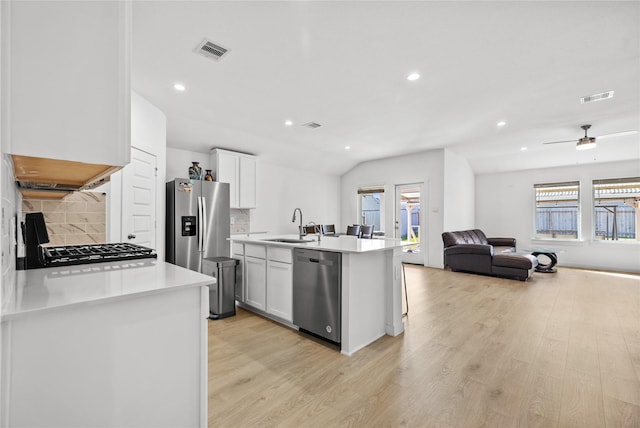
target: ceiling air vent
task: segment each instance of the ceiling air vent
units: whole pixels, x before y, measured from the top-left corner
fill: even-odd
[[[583,97],[580,99],[581,103],[582,104],[583,104],[596,101],[604,100],[612,98],[614,94],[614,91],[610,91],[602,93],[596,94],[595,94]]]
[[[229,49],[223,47],[204,38],[193,51],[205,57],[218,61],[229,52]]]
[[[315,122],[309,122],[302,125],[300,126],[311,128],[317,128],[321,126],[322,125]]]

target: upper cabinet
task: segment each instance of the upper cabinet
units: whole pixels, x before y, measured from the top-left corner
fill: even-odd
[[[78,162],[82,164],[107,166],[104,171],[116,170],[130,162],[130,113],[131,1],[2,1],[2,151],[24,158],[49,159]],[[95,178],[95,169],[89,168],[89,175]]]
[[[256,208],[256,157],[251,155],[218,149],[211,150],[211,164],[213,165],[216,181],[230,183],[230,208]]]

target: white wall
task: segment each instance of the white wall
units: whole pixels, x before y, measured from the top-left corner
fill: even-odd
[[[339,202],[340,198],[340,180],[338,176],[316,173],[269,163],[262,160],[258,157],[256,170],[257,194],[257,207],[250,210],[250,231],[255,232],[267,232],[273,234],[298,234],[297,224],[291,222],[293,211],[298,206],[303,212],[303,219],[304,223],[311,221],[318,223],[335,223],[337,228],[340,220]],[[188,177],[188,168],[192,162],[200,162],[200,166],[204,169],[210,169],[210,155],[167,147],[167,179]]]
[[[132,91],[131,108],[131,146],[156,156],[157,175],[156,180],[156,251],[158,255],[158,260],[164,260],[165,240],[166,199],[165,184],[167,175],[166,168],[167,163],[166,132],[166,116],[158,108],[136,93]],[[108,242],[125,242],[122,230],[122,191],[128,191],[122,188],[122,171],[119,171],[111,176],[111,182],[107,185],[98,189],[108,194]]]
[[[189,178],[188,169],[192,164],[192,162],[199,162],[203,170],[208,169],[212,169],[211,159],[210,154],[206,154],[168,147],[167,148],[166,177],[166,181],[170,181],[176,178]]]
[[[630,161],[540,169],[480,175],[476,176],[476,226],[484,231],[487,236],[503,236],[516,238],[518,248],[537,247],[549,247],[566,251],[558,255],[559,265],[578,267],[635,272],[640,272],[640,243],[628,243],[593,241],[592,180],[597,179],[636,177],[640,175],[640,161]],[[579,180],[581,185],[580,202],[582,238],[578,241],[533,240],[534,226],[534,184]]]
[[[475,175],[467,160],[463,157],[449,150],[444,149],[444,206],[443,231],[465,230],[474,228],[475,222]]]
[[[312,220],[317,224],[336,224],[336,230],[341,230],[340,215],[340,176],[324,174],[272,164],[258,160],[257,169],[257,206],[251,215],[251,230],[256,231],[265,231],[276,234],[298,234],[299,217],[294,225],[291,221],[293,212],[296,207],[302,209],[304,225]]]
[[[1,272],[0,281],[0,317],[3,312],[4,302],[15,292],[16,274],[16,247],[15,243],[16,229],[18,226],[17,219],[21,213],[21,204],[22,198],[15,185],[13,174],[13,165],[11,157],[6,154],[1,154],[0,163],[0,179],[2,218],[0,241],[2,251],[2,255],[0,267]],[[4,368],[2,360],[4,352],[1,345],[3,341],[0,332],[0,367]],[[5,379],[2,379],[4,369],[0,370],[0,385],[5,385]],[[1,393],[4,388],[0,388],[0,399],[2,399]]]
[[[426,242],[422,240],[422,248],[425,255],[425,265],[435,267],[443,267],[442,251],[443,246],[441,236],[443,229],[444,203],[444,163],[445,157],[444,150],[439,149],[403,156],[361,163],[342,176],[341,183],[341,221],[343,226],[349,224],[358,223],[357,208],[357,188],[375,185],[384,185],[385,191],[385,235],[393,238],[395,215],[395,184],[424,183],[422,205],[421,210],[423,214],[421,231],[424,237],[426,229]]]

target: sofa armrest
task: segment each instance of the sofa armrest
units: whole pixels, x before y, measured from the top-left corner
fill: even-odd
[[[491,245],[483,244],[459,244],[454,246],[446,247],[444,250],[445,255],[470,254],[490,255],[491,257],[493,254],[493,248]]]
[[[516,247],[516,239],[514,238],[487,238],[487,241],[489,245],[495,246]]]

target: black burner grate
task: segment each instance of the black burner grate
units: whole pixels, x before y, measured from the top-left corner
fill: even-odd
[[[157,254],[151,249],[139,245],[126,243],[116,243],[112,244],[103,244],[47,247],[41,247],[43,260],[46,266],[61,266],[124,260],[148,258],[156,258]]]

